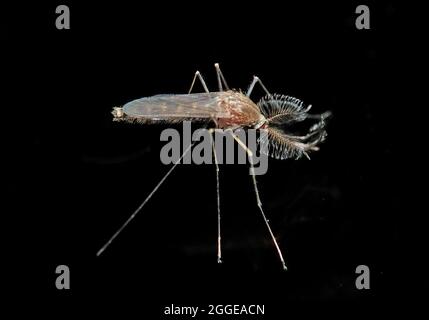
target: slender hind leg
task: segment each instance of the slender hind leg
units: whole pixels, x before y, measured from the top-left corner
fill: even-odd
[[[215,165],[216,173],[216,179],[217,201],[217,227],[218,231],[217,244],[217,262],[222,263],[221,235],[221,221],[220,198],[220,191],[219,172],[219,168],[217,156],[214,141],[214,134],[215,130],[210,128],[210,134],[212,145],[212,149],[213,157]],[[215,63],[215,67],[217,72],[217,76],[219,91],[221,92],[223,91],[222,84],[222,80],[227,90],[228,87],[220,69],[218,63]]]
[[[215,63],[215,68],[217,73],[218,87],[220,92],[224,91],[222,86],[222,82],[224,86],[225,86],[226,90],[230,90],[228,85],[226,81],[220,68],[218,63]]]
[[[208,88],[200,72],[197,70],[195,73],[191,86],[188,92],[189,95],[191,93],[195,83],[197,76],[200,81],[206,93],[210,93],[209,92]]]
[[[170,169],[158,183],[146,198],[141,204],[131,215],[123,224],[103,246],[97,253],[97,256],[100,256],[108,247],[112,242],[123,230],[135,217],[141,210],[156,192],[164,182],[167,178],[173,171],[183,158],[189,151],[194,144],[195,142],[191,144],[190,144],[180,157],[174,164]]]
[[[255,76],[254,76],[252,81],[247,91],[246,95],[248,98],[251,94],[253,90],[256,83],[259,83],[260,85],[263,89],[267,95],[271,95],[267,88],[266,88],[262,82],[259,77]]]
[[[221,225],[220,196],[219,170],[218,160],[215,148],[214,139],[213,137],[214,133],[214,129],[210,129],[209,131],[212,144],[212,149],[215,166],[216,172],[216,179],[217,201],[217,211],[218,219],[217,217],[218,222],[217,223],[218,227],[217,252],[217,259],[218,263],[222,263],[221,242]],[[197,77],[198,77],[206,92],[209,93],[209,91],[202,76],[199,71],[196,71],[190,88],[188,93],[191,93]],[[218,78],[220,89],[220,92],[222,88],[220,80],[221,74],[218,64],[215,64],[215,66],[218,71]],[[225,84],[227,87],[226,81]]]
[[[231,130],[231,134],[237,142],[246,152],[247,153],[249,158],[251,175],[257,202],[257,204],[259,208],[265,223],[271,236],[284,270],[288,270],[284,260],[282,253],[275,237],[272,231],[267,218],[266,217],[262,207],[262,203],[259,196],[259,191],[257,185],[256,177],[254,169],[253,158],[253,152],[234,134]]]
[[[212,148],[213,156],[215,164],[216,172],[216,181],[217,199],[218,229],[217,251],[217,259],[218,263],[222,263],[221,241],[221,220],[220,199],[220,193],[219,172],[219,168],[217,156],[213,137],[215,132],[214,129],[210,129],[210,135],[212,144]]]

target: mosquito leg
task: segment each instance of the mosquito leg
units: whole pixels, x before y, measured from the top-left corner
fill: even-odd
[[[217,249],[217,259],[218,263],[222,263],[221,241],[221,220],[220,199],[220,193],[219,172],[219,168],[217,156],[214,141],[213,134],[214,136],[214,129],[209,129],[212,145],[212,150],[215,164],[216,172],[216,179],[217,185],[216,183],[217,197],[217,211],[218,219],[217,217],[218,228]]]
[[[266,217],[262,207],[262,203],[260,199],[259,192],[257,185],[256,177],[254,169],[253,158],[253,152],[234,134],[231,130],[231,133],[234,138],[241,147],[245,150],[248,155],[250,164],[250,169],[252,177],[253,184],[256,197],[257,203],[265,223],[267,227],[276,249],[278,254],[284,270],[288,270],[284,260],[282,253],[275,237],[272,231],[268,220]]]
[[[198,71],[196,71],[190,88],[188,92],[188,94],[190,94],[194,86],[195,82],[197,78],[199,79],[206,93],[209,93],[209,91],[207,86],[200,72]]]
[[[246,95],[248,98],[251,94],[253,90],[256,83],[259,83],[260,85],[263,89],[267,95],[271,95],[267,88],[266,88],[262,82],[259,77],[255,76],[254,76],[252,81],[247,91]]]
[[[217,254],[217,259],[218,263],[222,263],[221,244],[221,236],[220,221],[221,217],[220,208],[220,201],[219,178],[219,169],[215,147],[214,143],[213,134],[214,130],[210,129],[209,131],[212,143],[212,147],[215,164],[216,172],[216,178],[217,184],[216,183],[217,192],[217,202],[218,224],[218,230],[217,249],[218,247]],[[199,71],[196,71],[190,88],[187,94],[191,93],[197,77],[198,77],[206,93],[210,93],[202,76]],[[219,68],[219,64],[214,64],[217,70],[218,78],[219,90],[222,91],[221,78],[222,78],[227,88],[227,85]]]
[[[158,183],[155,187],[141,204],[131,215],[125,222],[113,235],[104,245],[97,253],[97,256],[100,256],[107,248],[112,242],[134,218],[146,204],[156,192],[159,188],[180,162],[183,158],[189,151],[194,144],[195,142],[191,144],[190,144],[180,157],[174,164],[170,169]]]
[[[218,63],[214,63],[216,64],[214,65],[217,73],[217,77],[219,90],[220,92],[224,91],[223,89],[222,82],[226,89],[226,90],[230,90],[228,85],[226,81],[220,68]]]

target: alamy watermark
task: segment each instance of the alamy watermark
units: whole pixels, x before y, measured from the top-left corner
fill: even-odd
[[[356,7],[355,14],[359,14],[356,19],[355,21],[355,25],[358,30],[369,30],[370,28],[370,10],[368,6],[364,5],[359,5]]]
[[[57,17],[55,23],[57,29],[60,30],[66,29],[70,29],[70,10],[68,6],[66,5],[60,5],[58,6],[57,6],[55,11],[58,16]]]
[[[239,129],[233,130],[211,129],[198,129],[192,132],[191,121],[183,121],[183,127],[182,134],[177,130],[169,127],[161,132],[160,141],[168,141],[162,148],[160,154],[160,159],[163,164],[173,164],[177,162],[184,164],[212,164],[215,160],[213,153],[215,151],[218,164],[247,164],[247,160],[253,163],[254,171],[255,175],[262,175],[266,173],[268,169],[268,158],[267,145],[258,143],[258,141],[265,141],[268,134],[266,130],[256,129]],[[237,144],[234,135],[244,144],[242,145]],[[180,159],[184,151],[191,147],[191,149]]]

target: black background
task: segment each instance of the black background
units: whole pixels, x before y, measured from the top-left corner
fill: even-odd
[[[35,291],[47,293],[45,304],[79,312],[85,307],[97,312],[136,310],[142,318],[160,318],[164,307],[174,303],[189,306],[216,304],[265,303],[267,316],[278,318],[309,311],[311,306],[352,306],[351,310],[377,305],[382,310],[397,298],[402,279],[395,276],[404,263],[397,255],[403,249],[400,216],[400,192],[395,186],[401,175],[396,161],[394,132],[397,107],[392,96],[399,89],[396,79],[401,67],[395,67],[398,31],[398,7],[390,2],[371,6],[371,30],[356,30],[355,23],[357,3],[282,3],[265,1],[258,4],[213,2],[189,3],[146,2],[86,3],[54,1],[48,4],[10,7],[6,28],[8,77],[15,109],[9,123],[14,171],[7,180],[14,204],[9,211],[20,231],[10,239],[21,249],[12,251],[34,269]],[[310,160],[270,160],[268,174],[258,177],[262,200],[284,253],[289,270],[283,272],[256,205],[247,167],[241,165],[221,166],[221,197],[224,263],[216,264],[216,203],[215,172],[213,166],[184,165],[179,167],[131,224],[100,258],[95,253],[139,204],[168,169],[159,160],[161,126],[149,127],[111,122],[111,108],[136,98],[162,93],[186,93],[196,69],[201,71],[211,89],[216,87],[214,62],[219,62],[231,87],[246,89],[255,73],[271,91],[295,96],[313,105],[313,112],[333,111],[327,140]],[[65,263],[71,270],[71,291],[60,291],[55,288],[55,267]],[[55,9],[58,4],[68,4],[71,11],[71,30],[57,30]],[[364,264],[371,269],[371,289],[359,291],[355,288],[356,266]]]

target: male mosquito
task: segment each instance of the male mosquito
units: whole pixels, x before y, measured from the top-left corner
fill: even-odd
[[[112,112],[115,121],[135,122],[145,124],[162,122],[167,123],[181,122],[186,120],[204,122],[211,125],[211,139],[213,156],[216,170],[217,210],[217,262],[222,263],[221,238],[221,222],[219,176],[219,167],[213,137],[214,129],[228,130],[240,147],[244,149],[249,159],[250,169],[257,205],[267,228],[284,270],[288,270],[281,250],[264,212],[258,189],[253,163],[253,153],[239,137],[232,131],[238,128],[250,128],[264,130],[268,132],[264,141],[259,141],[267,147],[260,149],[266,151],[268,155],[278,159],[299,158],[304,155],[309,158],[308,153],[319,149],[318,144],[326,138],[325,121],[331,112],[315,115],[307,114],[312,105],[306,107],[301,100],[288,96],[270,93],[258,77],[254,76],[250,85],[245,93],[230,89],[217,62],[215,66],[217,76],[218,92],[210,92],[200,72],[196,71],[188,94],[175,95],[165,94],[142,98],[130,102],[121,107],[115,107]],[[146,204],[167,178],[190,149],[191,144],[183,153],[140,205],[96,254],[101,255],[104,251]],[[315,119],[313,124],[303,136],[290,131],[295,124],[303,122],[307,119]],[[266,95],[256,104],[249,98],[256,84],[260,84]],[[197,78],[204,88],[205,93],[191,93]]]

